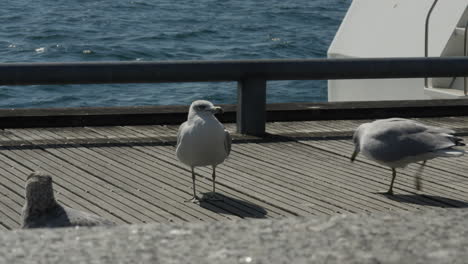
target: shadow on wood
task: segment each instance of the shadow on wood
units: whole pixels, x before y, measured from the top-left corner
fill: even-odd
[[[408,203],[420,205],[425,206],[429,206],[445,208],[468,208],[468,202],[449,198],[440,196],[420,194],[393,194],[395,195],[381,194],[391,200],[392,200],[404,203]]]
[[[224,195],[225,194],[208,192],[202,194],[200,201],[200,206],[208,210],[212,211],[216,213],[221,213],[235,215],[242,218],[266,218],[267,212],[264,208],[256,204]],[[217,198],[213,200],[209,199],[213,197]]]

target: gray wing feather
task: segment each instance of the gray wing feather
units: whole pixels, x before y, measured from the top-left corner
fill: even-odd
[[[227,155],[229,155],[231,150],[232,140],[230,133],[226,130],[224,131],[225,133],[225,139],[224,144]]]
[[[177,144],[176,146],[178,147],[181,141],[181,133],[183,129],[184,129],[187,124],[187,122],[185,122],[181,124],[178,130],[177,137]]]
[[[457,145],[457,138],[450,134],[454,132],[450,129],[428,126],[415,121],[404,119],[391,119],[386,122],[377,122],[372,128],[372,135],[369,142],[372,146],[370,149],[374,156],[379,159],[389,161],[398,160],[404,157],[414,156],[438,150],[452,147]],[[385,151],[381,151],[384,147]]]
[[[387,130],[392,127],[396,129],[401,133],[415,133],[425,131],[431,133],[443,133],[452,134],[456,131],[449,129],[445,128],[426,125],[417,121],[408,119],[398,118],[390,118],[386,119],[378,120],[374,122],[374,128],[378,127]]]

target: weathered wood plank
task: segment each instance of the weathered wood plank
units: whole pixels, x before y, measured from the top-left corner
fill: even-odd
[[[283,209],[294,210],[293,208],[299,209],[299,206],[306,214],[309,210],[313,214],[322,214],[325,212],[316,211],[316,209],[308,208],[304,208],[298,203],[293,202],[283,198],[285,194],[277,191],[283,188],[262,179],[256,172],[252,171],[252,166],[244,167],[239,167],[231,164],[231,157],[226,162],[219,166],[217,172],[219,179],[218,185],[224,185],[229,186],[237,190],[246,193],[248,189],[252,191],[247,192],[254,194],[256,198],[261,199],[276,204],[279,202],[284,203],[285,207],[280,207]],[[211,174],[211,169],[202,167],[196,169],[203,177],[210,178]],[[166,156],[166,158],[173,159],[173,149],[166,147],[164,152],[158,152],[158,153]]]
[[[93,148],[93,151],[99,152],[104,156],[108,157],[110,161],[111,160],[115,160],[122,164],[122,166],[132,166],[139,174],[142,170],[140,166],[136,167],[135,166],[133,153],[131,153],[132,149],[128,146],[126,147],[121,147],[117,148],[115,147],[97,148]],[[168,187],[170,189],[174,186],[169,186],[164,188],[158,191],[164,193],[163,196],[168,198],[164,198],[163,200],[174,200],[175,198],[174,194],[171,194],[165,191]],[[120,154],[112,154],[112,149],[119,149],[123,148],[124,153]],[[146,171],[142,174],[147,176],[150,181],[154,181],[151,173]],[[123,157],[130,156],[130,160],[125,160]],[[193,204],[189,203],[183,206],[193,206]],[[217,215],[210,215],[215,218],[220,217]],[[207,216],[206,214],[201,218],[206,218]],[[186,200],[189,197],[185,197]],[[170,206],[173,207],[173,205]],[[101,152],[102,149],[102,153]]]
[[[421,193],[414,189],[414,175],[420,168],[419,164],[409,165],[405,170],[399,170],[395,184],[396,196],[385,196],[375,192],[387,189],[391,175],[390,170],[360,156],[354,164],[348,161],[354,147],[350,137],[356,127],[371,120],[354,120],[287,122],[267,123],[267,131],[273,135],[264,138],[245,136],[233,133],[234,140],[232,155],[217,169],[217,192],[225,201],[196,204],[183,202],[191,196],[191,183],[190,170],[178,161],[174,154],[178,125],[110,126],[93,127],[5,129],[0,131],[0,207],[0,230],[18,227],[19,215],[24,199],[24,181],[27,174],[33,170],[40,169],[55,175],[54,180],[58,198],[64,205],[98,214],[120,223],[227,220],[245,218],[276,218],[288,216],[303,216],[326,215],[345,212],[374,212],[405,210],[416,210],[426,207],[468,207],[468,155],[459,158],[430,160],[422,172],[423,189]],[[420,118],[416,119],[426,124],[454,128],[468,140],[468,116]],[[206,193],[211,191],[211,167],[197,168],[197,192]],[[235,124],[225,124],[232,132]]]
[[[20,164],[21,158],[14,160],[5,155],[4,152],[0,156],[0,167],[4,170],[1,175],[2,177],[2,181],[5,181],[5,177],[14,181],[15,181],[18,187],[14,187],[17,193],[24,193],[24,186],[26,177],[32,170],[28,168],[24,165]],[[76,202],[76,197],[68,198],[68,191],[60,185],[55,185],[54,188],[56,192],[56,199],[62,202],[66,205],[77,209],[84,210],[88,210],[80,204]],[[22,194],[22,200],[24,197]]]
[[[333,212],[338,212],[345,208],[345,210],[353,212],[365,212],[361,208],[348,203],[346,200],[342,200],[343,204],[337,203],[336,200],[340,200],[338,196],[331,198],[334,195],[326,195],[325,191],[319,188],[310,188],[310,185],[303,182],[299,183],[292,181],[291,179],[297,176],[298,173],[287,171],[278,166],[260,160],[250,162],[237,156],[234,152],[230,160],[237,170],[241,170],[250,171],[257,176],[256,180],[251,182],[254,184],[264,184],[270,187],[267,191],[281,193],[285,199],[301,204],[312,204],[317,206],[319,205]],[[251,158],[255,156],[250,156]]]
[[[412,207],[406,207],[398,203],[389,203],[388,200],[377,195],[370,193],[366,185],[373,182],[367,182],[361,181],[355,184],[355,179],[350,171],[341,170],[337,170],[332,166],[336,161],[330,162],[330,159],[319,159],[313,158],[303,152],[299,153],[292,152],[291,149],[298,146],[290,146],[282,145],[275,147],[276,143],[264,143],[257,144],[256,148],[263,148],[268,155],[259,155],[258,152],[253,152],[246,148],[242,149],[242,153],[252,155],[259,156],[263,159],[266,159],[273,163],[277,164],[283,168],[298,173],[293,177],[297,178],[299,184],[309,185],[313,192],[314,187],[325,191],[329,191],[334,197],[336,192],[341,194],[346,198],[357,196],[362,206],[370,206],[371,208],[373,203],[375,209],[409,209]]]
[[[458,190],[460,191],[455,190],[451,187],[445,186],[444,183],[439,180],[441,174],[446,174],[446,177],[452,177],[454,174],[448,175],[443,171],[433,168],[428,165],[424,170],[422,178],[424,186],[424,190],[427,192],[445,196],[455,199],[451,203],[455,205],[458,204],[461,206],[465,206],[465,202],[468,198],[465,192],[459,193],[465,189]],[[402,186],[406,186],[409,188],[414,185],[414,175],[417,171],[419,165],[415,164],[409,166],[404,170],[399,170],[397,179],[395,183],[395,188],[405,188]],[[326,145],[317,141],[300,141],[305,144],[310,144],[321,149],[325,149],[333,152],[339,155],[342,155],[344,149],[348,153],[352,153],[352,146],[350,142],[343,144],[345,142],[341,140],[339,146],[331,147],[338,142],[328,141]],[[386,168],[360,156],[360,161],[356,164],[363,164],[359,162],[370,164],[375,167]],[[388,175],[389,179],[391,175],[389,172]],[[460,202],[456,200],[460,198]],[[357,166],[354,163],[353,166]]]
[[[16,229],[20,228],[21,224],[19,221],[21,217],[21,214],[15,210],[10,208],[3,204],[3,202],[1,198],[0,200],[0,225],[6,229]],[[4,229],[0,227],[0,230]]]
[[[178,166],[182,165],[173,159],[175,158],[174,154],[174,150],[172,149],[168,155],[170,156],[171,160],[171,162],[175,163],[174,165]],[[160,156],[156,154],[157,158],[161,157]],[[185,172],[185,174],[188,174],[188,172]],[[219,169],[218,171],[218,176],[219,174]],[[110,131],[105,132],[107,133]],[[175,164],[178,163],[177,165]],[[186,179],[188,179],[187,177]],[[219,184],[218,185],[219,187]]]
[[[287,148],[282,144],[268,144],[269,148],[280,150],[286,156],[295,156],[295,160],[288,160],[288,163],[297,165],[297,168],[302,168],[313,170],[320,174],[318,181],[329,181],[336,185],[338,181],[347,188],[352,187],[357,188],[353,191],[367,196],[370,195],[374,200],[382,202],[386,204],[388,203],[398,207],[402,207],[407,210],[416,207],[412,206],[408,207],[407,205],[399,202],[393,202],[386,197],[384,197],[374,192],[383,190],[388,187],[388,172],[384,169],[379,171],[372,167],[367,171],[362,169],[357,169],[349,163],[349,160],[333,154],[324,152],[318,152],[314,149],[309,150],[302,146],[295,148]],[[429,203],[425,201],[418,202],[419,198],[410,196],[412,193],[407,190],[402,190],[405,196],[401,200],[414,203],[414,204]],[[300,157],[310,157],[313,161],[308,160]],[[388,208],[390,205],[380,205],[384,208]],[[294,143],[283,143],[286,144],[296,144]]]
[[[10,208],[4,204],[3,203],[2,199],[0,199],[0,221],[3,226],[5,226],[9,229],[14,229],[19,228],[20,224],[19,221],[20,215],[17,211]]]
[[[20,188],[14,183],[10,181],[9,182],[7,177],[2,177],[0,183],[0,197],[2,197],[10,199],[11,201],[15,203],[15,205],[13,208],[21,207],[24,203],[24,196],[17,191],[21,189],[24,193],[23,188]],[[2,170],[0,172],[1,173],[4,171]]]
[[[204,202],[204,208],[212,211],[216,211],[220,212],[225,211],[225,213],[229,212],[235,215],[245,217],[264,217],[264,215],[249,208],[242,203],[230,198],[225,195],[223,203],[209,202]],[[178,174],[181,176],[174,176],[179,178],[185,176],[186,181],[177,181],[179,182],[174,181],[172,177],[168,177],[164,179],[166,183],[171,184],[171,187],[176,188],[174,187],[180,186],[181,182],[185,187],[184,190],[180,191],[187,193],[188,190],[190,190],[191,183],[188,179],[190,178],[189,175],[184,173],[185,174]],[[154,172],[163,167],[164,166],[160,166],[156,167],[148,164],[144,164],[140,163],[142,168],[148,169],[148,172]],[[135,153],[136,155],[132,157],[134,162],[136,157],[139,156],[143,159],[151,161],[151,157],[146,155],[142,155],[142,153]],[[208,185],[201,188],[207,193],[208,193],[210,189]],[[125,149],[120,148],[114,150],[119,152]],[[167,171],[171,170],[172,166],[168,166]],[[114,153],[121,156],[124,153]],[[220,219],[214,215],[210,214],[214,218]],[[157,178],[165,177],[163,175]],[[126,163],[130,161],[122,161]]]
[[[180,177],[181,174],[183,178],[181,180],[185,181],[186,188],[188,189],[189,186],[191,186],[191,181],[189,175],[189,173],[186,168],[182,168],[185,169],[183,173],[179,173],[176,177]],[[170,168],[176,169],[174,168],[179,167],[183,165],[177,162],[178,164],[175,163],[176,161],[173,159],[172,161],[174,164],[167,169],[170,170],[172,169]],[[205,186],[201,187],[205,189],[204,190],[208,191],[210,190],[210,186],[206,185],[206,188]],[[175,158],[173,150],[172,149],[171,158],[174,158]],[[137,152],[136,154],[138,155],[136,156],[144,154],[141,152],[139,154]],[[105,132],[113,134],[112,133],[112,131],[107,131]],[[155,162],[158,162],[158,159],[156,159]],[[115,131],[113,131],[114,133],[118,133]],[[151,149],[156,149],[154,148],[148,148]],[[133,148],[138,148],[134,146]],[[184,177],[183,175],[185,174],[186,176]],[[159,165],[157,166],[162,166],[160,165]],[[159,154],[158,157],[159,159]]]
[[[160,208],[154,206],[155,203],[148,203],[148,197],[151,201],[151,195],[147,195],[146,197],[140,197],[144,190],[127,183],[131,183],[131,181],[126,181],[125,183],[117,184],[115,183],[119,181],[111,181],[118,176],[123,176],[118,179],[123,179],[125,173],[129,173],[126,171],[122,172],[120,169],[121,165],[90,149],[76,145],[72,147],[66,147],[58,149],[50,148],[46,148],[46,150],[59,156],[63,156],[65,158],[73,165],[80,168],[84,168],[96,178],[105,180],[106,184],[111,187],[118,196],[115,198],[117,202],[126,204],[132,208],[136,208],[148,215],[151,218],[144,221],[175,221],[174,216],[166,212]],[[109,176],[113,174],[113,178]],[[145,208],[141,206],[145,204]],[[122,199],[124,197],[127,199]]]
[[[7,152],[3,154],[8,156],[11,160],[21,160],[21,164],[27,167],[28,171],[37,170],[43,170],[53,175],[54,184],[54,188],[57,188],[67,194],[70,198],[68,201],[73,201],[73,204],[79,207],[70,206],[80,210],[90,211],[116,222],[122,222],[122,219],[118,218],[108,210],[103,210],[101,206],[106,203],[101,203],[101,199],[96,199],[92,194],[101,194],[98,192],[93,192],[91,188],[96,187],[91,184],[87,184],[75,179],[81,179],[81,176],[86,172],[80,171],[75,174],[69,174],[66,163],[42,150],[38,149],[33,149],[25,150],[12,148]],[[27,173],[22,177],[26,178]],[[133,216],[128,216],[134,220]],[[120,209],[116,208],[114,209],[118,211]]]
[[[168,178],[164,180],[173,185],[179,186],[181,185],[185,187],[182,191],[188,193],[191,185],[190,174],[186,168],[179,168],[180,164],[176,165],[177,164],[166,163],[158,159],[148,158],[147,154],[139,152],[135,152],[135,156],[132,157],[133,161],[138,163],[138,165],[151,171],[160,170],[164,170],[164,173]],[[255,217],[269,217],[269,215],[265,216],[265,212],[257,206],[249,203],[242,195],[230,189],[226,189],[223,185],[218,185],[217,190],[223,193],[225,202],[230,203],[234,206],[242,207],[242,208]],[[198,179],[197,183],[198,189],[207,192],[211,191],[211,183],[206,181],[205,179]],[[118,154],[122,155],[121,149],[114,149]],[[215,204],[218,206],[221,204]],[[270,215],[271,211],[268,212]],[[256,210],[260,212],[255,212]]]
[[[444,182],[456,180],[465,180],[468,176],[466,173],[462,173],[468,169],[468,166],[463,167],[465,158],[467,157],[463,157],[453,158],[440,158],[432,160],[425,165],[423,170],[427,170],[436,173],[430,173],[429,179],[437,180],[437,182]],[[334,140],[332,141],[328,141],[327,145],[321,147],[331,150],[335,151],[337,154],[342,155],[342,150],[346,150],[347,153],[351,153],[353,149],[352,143],[348,141]],[[432,164],[436,164],[440,162],[447,162],[459,164],[458,166],[462,167],[461,173],[456,173],[454,170],[449,173],[442,167],[438,166],[433,166]],[[421,165],[411,164],[403,171],[411,171],[415,174],[419,169]],[[358,156],[362,159],[369,162],[373,162],[364,157]],[[322,144],[321,142],[316,144]]]

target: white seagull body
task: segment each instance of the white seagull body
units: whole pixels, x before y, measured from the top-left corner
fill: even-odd
[[[222,111],[220,107],[215,107],[211,102],[203,100],[198,100],[191,103],[187,121],[180,126],[178,131],[176,153],[178,159],[183,163],[191,167],[192,171],[193,189],[194,192],[192,201],[198,200],[195,190],[195,177],[194,168],[201,166],[212,166],[213,170],[213,195],[215,191],[216,166],[223,162],[229,155],[231,148],[231,138],[229,132],[225,130],[223,125],[215,118],[214,113]]]
[[[427,160],[439,157],[457,157],[463,155],[466,151],[454,148],[457,146],[464,146],[462,139],[453,135],[454,131],[449,129],[425,125],[416,121],[400,118],[389,118],[363,124],[358,127],[355,132],[353,138],[355,150],[351,158],[352,162],[360,151],[370,159],[378,163],[392,168],[393,175],[388,194],[393,194],[392,188],[396,175],[396,168],[402,168],[411,163],[422,161],[426,162]]]

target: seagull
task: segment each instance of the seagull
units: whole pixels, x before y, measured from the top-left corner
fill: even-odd
[[[32,172],[27,178],[25,189],[25,203],[22,209],[21,222],[21,228],[25,229],[34,228],[52,228],[78,226],[114,225],[114,223],[96,215],[80,211],[70,208],[58,204],[54,197],[54,193],[52,183],[52,177],[42,172]]]
[[[179,128],[177,136],[177,141],[176,154],[178,159],[183,163],[191,168],[193,188],[193,198],[187,201],[196,202],[200,200],[196,195],[195,182],[195,167],[204,166],[212,166],[213,196],[215,193],[215,189],[216,167],[226,159],[230,153],[232,140],[229,133],[213,114],[218,113],[222,113],[221,107],[214,106],[211,102],[204,100],[197,100],[192,103],[189,110],[187,121],[182,124]]]
[[[362,124],[358,127],[353,136],[355,148],[354,152],[350,158],[352,163],[360,151],[367,157],[382,165],[392,168],[392,178],[389,189],[386,194],[393,195],[393,185],[396,175],[396,168],[403,168],[412,163],[423,161],[422,166],[424,166],[427,160],[433,159],[439,157],[458,157],[464,155],[465,151],[455,148],[457,146],[464,146],[462,139],[453,135],[454,131],[449,129],[432,126],[428,126],[412,120],[400,118],[390,118]],[[418,176],[416,177],[416,187],[419,191],[420,186]]]

